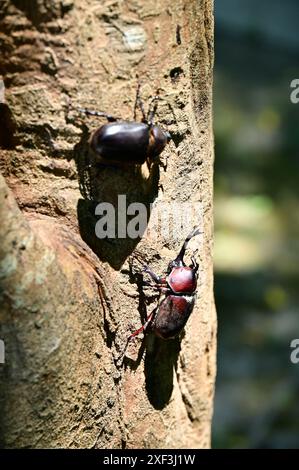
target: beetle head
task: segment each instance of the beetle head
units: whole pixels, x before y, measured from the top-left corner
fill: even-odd
[[[168,131],[164,131],[161,127],[157,126],[152,126],[150,129],[150,134],[149,153],[153,156],[158,156],[163,150],[167,144],[171,139],[171,137]]]
[[[184,242],[182,247],[177,257],[169,263],[167,272],[169,273],[171,272],[173,268],[187,266],[184,262],[184,257],[189,241],[195,236],[203,233],[204,232],[200,232],[198,227],[197,227],[193,229],[193,230],[187,237]]]
[[[167,274],[170,274],[174,268],[179,267],[185,266],[184,262],[180,260],[181,261],[177,261],[176,259],[171,261],[170,261],[168,265],[167,272]]]

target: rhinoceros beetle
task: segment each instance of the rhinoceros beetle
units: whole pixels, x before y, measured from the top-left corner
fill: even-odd
[[[154,334],[166,340],[176,337],[183,329],[194,307],[197,284],[198,264],[193,256],[191,257],[192,265],[188,267],[184,262],[184,257],[187,246],[190,240],[195,236],[202,233],[196,227],[186,238],[180,251],[177,257],[169,263],[166,277],[161,277],[155,274],[148,266],[144,266],[143,271],[149,275],[155,284],[147,283],[144,284],[157,289],[164,295],[163,301],[158,302],[157,306],[148,317],[144,325],[130,335],[127,341],[124,354],[128,345],[131,340],[142,332],[153,331]]]
[[[147,116],[140,96],[140,85],[138,85],[134,109],[134,122],[124,121],[119,118],[115,117],[103,112],[94,111],[79,107],[79,111],[88,115],[104,117],[108,120],[108,123],[101,126],[92,134],[89,143],[97,162],[102,164],[117,165],[131,165],[142,164],[147,161],[148,167],[159,156],[171,138],[169,133],[153,123],[154,118],[160,97],[158,95],[153,98],[149,106]],[[136,122],[136,115],[138,107],[142,114],[142,118],[141,122]]]

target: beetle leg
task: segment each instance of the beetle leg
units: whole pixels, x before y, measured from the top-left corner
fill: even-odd
[[[160,160],[159,159],[159,164],[163,169],[165,173],[167,169],[168,160],[168,157],[167,156],[166,163],[164,163]],[[160,186],[162,186],[161,184]]]
[[[152,126],[153,124],[153,120],[157,110],[158,104],[158,100],[160,100],[160,96],[158,95],[156,95],[152,100],[150,103],[148,113],[147,121],[149,126]],[[153,104],[153,108],[151,110],[151,108]]]
[[[149,267],[150,266],[145,265],[142,271],[148,273],[150,276],[154,281],[157,285],[163,284],[163,279],[152,271]]]
[[[140,83],[138,83],[136,93],[136,98],[134,108],[134,121],[136,121],[137,116],[137,109],[139,108],[142,114],[142,122],[146,122],[146,116],[143,103],[140,96],[140,87],[141,87]]]
[[[191,257],[192,265],[193,266],[191,266],[196,273],[199,267],[199,265],[196,261],[194,256]]]
[[[153,286],[157,289],[162,293],[165,294],[170,294],[174,292],[168,287],[161,286],[155,285],[157,286]]]
[[[96,116],[101,117],[105,117],[108,121],[109,122],[114,122],[120,119],[103,112],[91,110],[84,108],[78,108],[78,111],[85,114],[86,115]]]
[[[146,322],[138,329],[129,336],[126,342],[124,349],[122,353],[117,360],[117,362],[121,364],[122,363],[127,349],[129,343],[137,336],[141,333],[144,332],[145,334],[150,325],[157,310],[157,308],[155,308],[148,316]]]
[[[165,283],[165,285],[161,284],[151,284],[150,282],[144,281],[143,282],[142,286],[149,287],[160,291],[160,293],[169,294],[173,293],[172,292],[172,291],[168,286],[167,288]]]
[[[142,286],[154,288],[158,286],[156,284],[152,284],[151,282],[146,281],[142,281],[142,285],[141,283]]]
[[[130,335],[127,341],[128,344],[133,338],[137,336],[142,332],[146,332],[146,331],[150,324],[152,320],[156,310],[155,308],[148,316],[145,323],[138,329]]]

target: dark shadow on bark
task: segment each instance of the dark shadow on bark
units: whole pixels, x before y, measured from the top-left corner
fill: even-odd
[[[145,360],[145,367],[146,389],[148,398],[153,407],[158,410],[162,410],[169,402],[173,389],[173,382],[174,372],[177,368],[178,357],[181,347],[179,338],[166,341],[160,338],[156,337],[152,332],[143,337],[141,344],[139,348],[137,357],[135,360],[125,355],[122,364],[125,369],[130,368],[133,372],[138,368],[140,364],[145,351],[146,351]]]
[[[89,135],[88,128],[84,126],[80,142],[74,147],[74,157],[76,162],[80,192],[84,199],[78,200],[77,211],[80,233],[82,238],[102,261],[106,261],[115,269],[119,269],[127,257],[132,253],[139,242],[148,224],[151,212],[151,205],[157,196],[160,172],[158,162],[152,165],[148,178],[145,180],[142,174],[140,166],[133,165],[124,167],[108,165],[101,165],[95,162],[89,148],[88,139]],[[115,226],[111,237],[99,238],[95,232],[96,223],[104,216],[106,219],[106,212],[100,215],[95,215],[96,206],[101,203],[109,206],[109,214],[106,222]],[[130,204],[143,204],[145,211],[141,237],[131,238],[127,232],[128,224],[140,214],[140,209],[131,206],[132,212],[129,216],[127,212]],[[134,229],[140,230],[136,220],[136,225],[132,222]],[[106,225],[102,231],[106,231]]]
[[[26,17],[31,21],[34,26],[38,28],[42,23],[45,23],[57,18],[63,18],[64,14],[73,8],[73,2],[54,2],[51,0],[12,0],[12,2],[19,10],[23,11]]]
[[[15,136],[16,128],[16,124],[13,117],[12,113],[9,107],[6,103],[0,103],[0,148],[7,149],[13,149],[17,144],[17,140]]]
[[[177,366],[178,357],[181,347],[179,338],[166,341],[153,335],[151,337],[151,344],[149,344],[146,352],[145,363],[146,388],[149,401],[156,410],[161,410],[168,404],[172,394],[174,370]]]

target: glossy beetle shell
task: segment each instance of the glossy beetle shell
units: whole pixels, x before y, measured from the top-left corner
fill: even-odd
[[[191,294],[196,291],[197,283],[197,277],[195,272],[193,268],[184,266],[178,267],[173,268],[171,272],[167,278],[167,282],[173,293],[187,293]]]
[[[170,339],[176,337],[183,329],[193,309],[195,301],[195,296],[185,296],[167,295],[159,306],[158,311],[154,320],[153,330],[156,335],[164,339]]]
[[[109,163],[123,163],[140,164],[144,163],[147,157],[153,157],[160,154],[167,143],[167,133],[157,126],[150,127],[147,123],[127,122],[113,122],[102,126],[93,133],[90,144],[92,149],[99,158],[99,160]]]

